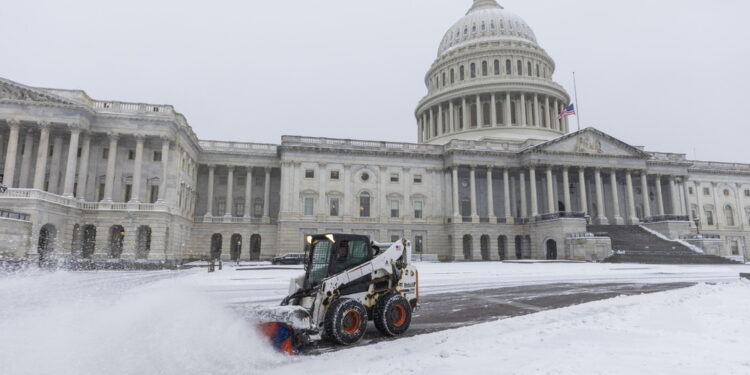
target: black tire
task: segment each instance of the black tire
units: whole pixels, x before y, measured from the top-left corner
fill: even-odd
[[[367,311],[362,304],[354,300],[346,298],[341,298],[331,303],[326,313],[324,324],[324,332],[326,337],[338,344],[348,346],[357,342],[365,335],[368,318]]]
[[[394,337],[402,334],[406,332],[410,326],[412,315],[412,309],[410,304],[407,299],[400,294],[386,294],[379,298],[374,309],[374,323],[379,332],[385,336]]]

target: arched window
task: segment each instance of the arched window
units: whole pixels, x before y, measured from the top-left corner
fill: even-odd
[[[151,249],[151,245],[152,231],[149,226],[140,226],[137,231],[136,259],[147,259]]]
[[[500,73],[500,61],[498,60],[494,60],[494,73],[495,75],[499,75]]]
[[[498,250],[499,258],[502,262],[503,261],[507,259],[507,237],[502,235],[498,237]]]
[[[521,60],[518,60],[517,63],[517,75],[523,75],[523,65]]]
[[[250,260],[255,261],[260,260],[261,249],[262,241],[260,234],[253,234],[250,239]]]
[[[81,256],[86,259],[91,258],[95,251],[96,233],[96,227],[93,225],[86,225],[83,229],[82,249]]]
[[[222,249],[222,243],[223,239],[221,234],[217,233],[216,233],[212,235],[211,240],[210,255],[211,259],[218,259],[221,257]]]
[[[532,71],[532,66],[531,62],[528,62],[527,65],[527,72],[528,76],[532,76],[533,72]]]
[[[482,64],[482,74],[483,76],[487,76],[488,74],[488,65],[487,61],[483,61]]]
[[[238,261],[241,259],[242,237],[240,234],[233,234],[231,238],[230,249],[230,256],[232,261]]]
[[[455,83],[455,71],[456,70],[452,69],[450,71],[450,83],[453,84]]]
[[[725,216],[726,218],[726,222],[728,226],[735,226],[735,221],[734,210],[731,206],[727,205],[724,209]]]
[[[476,65],[475,63],[471,63],[470,68],[470,76],[471,78],[475,78],[476,76]]]
[[[515,237],[515,253],[516,259],[523,259],[523,240],[524,242],[523,236],[520,236],[520,235]]]
[[[119,258],[122,253],[123,249],[123,245],[125,233],[124,227],[120,225],[115,225],[110,228],[110,243],[109,241],[110,249],[110,256],[115,259]]]
[[[362,192],[364,193],[361,193],[359,198],[360,202],[359,213],[360,211],[360,217],[366,218],[370,217],[371,213],[370,212],[370,207],[371,201],[370,194],[366,192]]]
[[[459,78],[462,82],[465,78],[465,69],[463,65],[459,67]]]
[[[511,60],[506,60],[505,67],[505,74],[508,75],[512,74],[512,65]]]
[[[482,235],[480,238],[480,247],[482,259],[484,261],[489,261],[490,259],[490,237],[487,235]]]

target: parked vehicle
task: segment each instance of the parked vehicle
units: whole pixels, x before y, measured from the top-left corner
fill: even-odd
[[[288,253],[281,256],[273,258],[270,262],[274,265],[282,264],[285,265],[289,265],[304,264],[305,260],[305,253]]]

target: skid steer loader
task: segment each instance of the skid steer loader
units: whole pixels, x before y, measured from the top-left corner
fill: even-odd
[[[291,280],[289,294],[279,307],[256,312],[259,320],[267,323],[260,324],[261,332],[269,337],[278,350],[291,354],[299,353],[305,345],[325,339],[340,345],[351,345],[357,343],[364,335],[369,321],[373,323],[381,334],[392,337],[405,333],[410,326],[412,313],[418,306],[418,271],[411,263],[411,243],[405,239],[386,244],[373,242],[367,236],[347,234],[327,234],[306,236],[308,252],[305,265],[305,274]]]

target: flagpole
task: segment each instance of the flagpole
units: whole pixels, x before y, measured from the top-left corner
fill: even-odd
[[[578,131],[582,130],[581,129],[580,120],[580,110],[581,108],[579,100],[578,101],[577,88],[576,77],[575,72],[573,72],[574,86],[574,91],[576,106],[576,116],[578,127]]]

